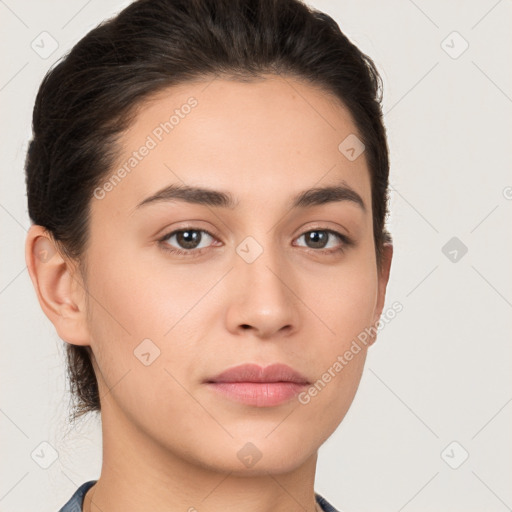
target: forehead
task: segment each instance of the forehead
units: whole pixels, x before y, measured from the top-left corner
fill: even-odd
[[[235,198],[243,204],[260,207],[262,201],[267,205],[285,200],[309,187],[346,183],[360,194],[366,203],[370,205],[370,180],[364,152],[356,159],[347,158],[344,142],[361,139],[348,109],[337,98],[317,87],[290,77],[272,75],[255,81],[243,82],[218,78],[185,83],[161,91],[139,106],[133,124],[121,137],[119,158],[104,180],[114,182],[102,202],[102,206],[113,206],[120,211],[129,212],[146,197],[170,183],[230,190]]]

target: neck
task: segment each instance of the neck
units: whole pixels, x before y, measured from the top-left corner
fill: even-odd
[[[83,512],[139,512],[144,509],[153,512],[185,511],[190,512],[217,512],[229,510],[240,512],[313,512],[317,510],[314,492],[314,484],[317,456],[316,452],[300,466],[289,472],[274,474],[266,470],[250,474],[235,470],[220,470],[202,465],[179,456],[149,437],[143,432],[107,409],[102,409],[103,458],[101,474],[96,483],[85,495]]]

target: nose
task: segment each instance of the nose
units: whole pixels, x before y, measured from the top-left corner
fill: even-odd
[[[268,243],[259,249],[255,245],[253,240],[253,246],[249,245],[238,247],[239,251],[234,256],[235,267],[231,273],[231,284],[233,288],[229,294],[229,302],[226,317],[227,327],[230,333],[247,335],[250,330],[253,335],[263,339],[288,336],[300,328],[300,300],[295,289],[297,284],[293,269],[285,260],[285,255],[276,247],[272,249]],[[251,262],[253,256],[247,259],[244,252],[247,247],[251,251],[257,250],[262,252]]]

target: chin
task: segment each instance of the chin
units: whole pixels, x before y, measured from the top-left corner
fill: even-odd
[[[303,437],[295,435],[284,429],[281,435],[272,434],[267,438],[254,436],[241,438],[237,437],[226,442],[211,439],[208,448],[200,449],[200,453],[196,453],[198,463],[207,469],[224,473],[231,473],[239,477],[246,477],[265,476],[269,474],[284,474],[294,471],[313,457],[316,459],[317,451],[320,444],[320,439],[316,444],[313,439],[308,443]]]

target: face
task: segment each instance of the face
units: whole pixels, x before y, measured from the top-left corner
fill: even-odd
[[[96,192],[91,204],[91,238],[87,253],[87,328],[100,388],[103,420],[107,427],[133,432],[166,452],[203,467],[250,474],[287,471],[304,463],[335,430],[355,397],[368,347],[359,341],[355,351],[353,341],[380,318],[386,281],[377,271],[372,225],[370,176],[364,153],[354,159],[354,152],[338,149],[343,140],[358,133],[347,109],[326,92],[291,78],[269,76],[251,84],[218,79],[179,85],[159,94],[141,107],[131,128],[123,134],[120,158]],[[306,190],[335,187],[329,192]],[[237,371],[236,366],[257,365]]]

